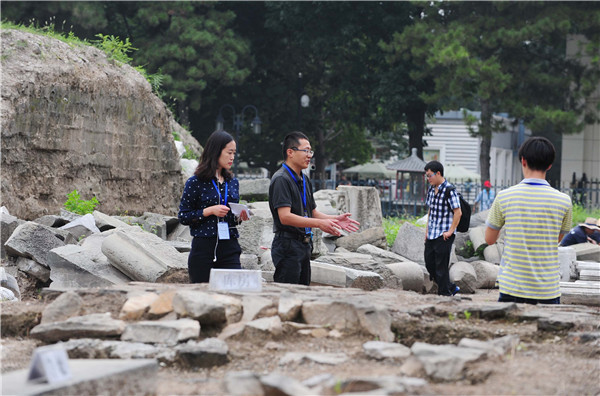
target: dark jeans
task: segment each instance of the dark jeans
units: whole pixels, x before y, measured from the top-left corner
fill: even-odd
[[[536,305],[537,304],[560,304],[560,297],[552,299],[534,299],[518,297],[503,293],[499,293],[499,297],[498,302],[505,302],[524,303]]]
[[[450,281],[449,272],[449,264],[452,245],[455,238],[454,235],[446,240],[441,236],[433,240],[425,240],[425,246],[424,257],[426,267],[430,275],[430,279],[435,281],[438,287],[438,295],[452,296],[456,286]]]
[[[274,282],[308,285],[310,284],[311,278],[310,258],[312,249],[312,243],[304,243],[301,241],[276,235],[272,244],[271,253],[275,269],[274,278]]]
[[[217,236],[209,238],[197,237],[193,237],[192,246],[188,260],[188,272],[191,283],[208,283],[210,278],[210,272],[212,268],[225,269],[241,269],[240,257],[241,251],[237,238],[232,238],[228,240],[219,240],[216,253],[217,260],[213,262],[215,255],[215,246],[217,242]]]

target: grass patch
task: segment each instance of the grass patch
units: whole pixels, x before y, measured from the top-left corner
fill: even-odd
[[[0,21],[0,30],[11,29],[23,31],[34,34],[51,37],[66,43],[71,47],[78,46],[93,46],[103,51],[109,59],[117,62],[117,64],[127,64],[131,66],[143,76],[151,86],[153,91],[161,100],[165,93],[160,89],[165,77],[160,72],[153,74],[148,73],[143,66],[135,66],[131,63],[133,59],[128,54],[136,50],[127,37],[124,42],[118,37],[111,35],[106,35],[100,34],[96,35],[99,39],[92,42],[78,38],[71,30],[67,33],[56,32],[55,17],[51,17],[49,21],[44,22],[43,26],[39,26],[38,22],[32,19],[28,26],[21,24],[15,24],[9,21]],[[23,40],[17,42],[17,47],[26,47],[28,43]],[[66,31],[63,21],[62,32]]]
[[[383,226],[388,246],[392,247],[396,238],[398,232],[400,228],[405,222],[409,222],[414,225],[420,227],[425,227],[416,223],[420,218],[410,216],[405,218],[391,217],[387,217],[383,218]]]
[[[578,204],[573,204],[573,227],[585,222],[585,218],[592,217],[597,219],[600,218],[600,208],[592,209],[588,209]]]

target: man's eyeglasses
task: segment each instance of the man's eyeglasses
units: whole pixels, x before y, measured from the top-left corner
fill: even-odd
[[[433,174],[425,174],[426,178],[428,179],[435,175],[435,173],[431,173]]]
[[[313,150],[303,149],[299,149],[295,147],[291,147],[292,150],[296,151],[300,151],[304,152],[308,155],[312,156],[314,155],[314,151]]]

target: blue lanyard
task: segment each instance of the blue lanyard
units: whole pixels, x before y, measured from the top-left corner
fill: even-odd
[[[306,191],[306,183],[304,174],[301,176],[303,177],[302,182],[303,180],[303,195],[302,197],[304,208],[305,215],[307,213],[306,204],[307,204]],[[288,172],[296,183],[297,184],[298,182],[294,174],[294,173],[285,163],[281,165],[288,171]]]
[[[228,185],[226,181],[225,182],[225,196],[223,200],[221,194],[221,193],[214,179],[213,178],[212,182],[217,192],[219,199],[219,203],[226,206],[227,205],[228,197]]]

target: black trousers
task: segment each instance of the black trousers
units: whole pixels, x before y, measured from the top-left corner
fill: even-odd
[[[288,238],[282,236],[276,235],[272,243],[271,254],[275,268],[274,279],[275,282],[309,285],[311,280],[310,258],[312,249],[312,243],[304,243],[299,240]]]
[[[424,257],[426,267],[430,275],[430,279],[436,282],[439,295],[452,296],[455,286],[450,280],[449,273],[449,264],[452,245],[456,235],[454,235],[446,240],[441,236],[433,240],[426,240],[425,245]]]
[[[217,261],[213,261],[215,257],[215,246],[217,242],[217,236],[209,238],[194,237],[192,241],[192,246],[188,260],[188,272],[191,283],[208,283],[210,278],[210,272],[212,268],[225,269],[241,269],[240,257],[241,251],[237,238],[232,238],[228,240],[219,240],[216,252]]]

